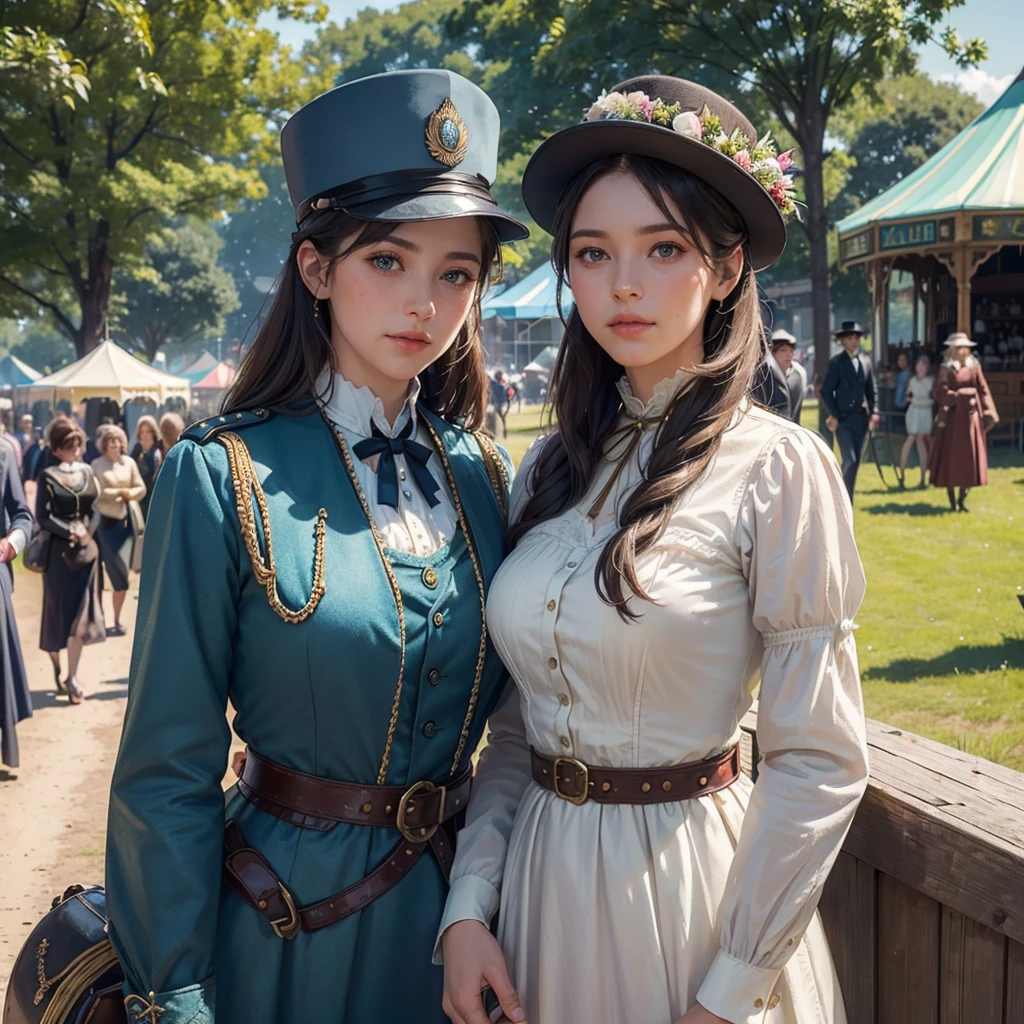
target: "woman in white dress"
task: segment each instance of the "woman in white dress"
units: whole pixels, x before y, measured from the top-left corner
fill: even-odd
[[[493,716],[458,850],[436,955],[445,961],[445,1010],[456,1024],[478,1024],[501,1017],[531,1024],[843,1024],[846,1013],[816,905],[867,782],[867,752],[852,619],[865,593],[849,501],[833,456],[815,434],[754,407],[746,392],[766,348],[753,275],[781,254],[791,200],[787,153],[778,158],[740,112],[708,89],[658,76],[625,82],[596,103],[583,123],[552,136],[535,154],[524,178],[524,197],[533,217],[554,235],[553,261],[576,301],[551,379],[558,429],[531,448],[515,481],[510,554],[494,579],[487,609],[490,633],[515,682]],[[756,784],[739,774],[734,747],[760,680],[758,736],[763,759]],[[488,987],[501,1005],[485,1007]]]
[[[899,480],[901,489],[905,489],[905,474],[911,449],[916,443],[921,472],[920,488],[926,488],[926,475],[930,454],[930,446],[933,423],[933,400],[934,378],[931,372],[931,364],[927,356],[920,355],[915,363],[915,374],[908,383],[906,391],[908,406],[905,418],[907,435],[900,454]]]

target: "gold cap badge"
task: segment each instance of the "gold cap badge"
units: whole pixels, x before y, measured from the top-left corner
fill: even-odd
[[[446,98],[438,109],[430,115],[426,129],[426,146],[432,157],[447,167],[454,167],[464,159],[468,148],[468,132],[466,124],[450,98]]]

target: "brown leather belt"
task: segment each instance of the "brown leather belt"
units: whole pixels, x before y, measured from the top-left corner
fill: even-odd
[[[630,768],[609,768],[589,766],[574,758],[546,756],[531,748],[532,775],[535,782],[565,800],[578,805],[591,801],[604,804],[655,804],[687,800],[726,788],[734,782],[740,771],[739,747],[735,746],[712,758],[668,767]]]
[[[340,823],[396,828],[402,837],[373,872],[348,888],[317,903],[300,909],[264,857],[247,843],[237,823],[229,820],[225,829],[225,880],[242,898],[266,918],[279,938],[293,938],[301,930],[314,932],[361,910],[399,882],[416,864],[428,846],[433,850],[447,882],[455,852],[444,824],[466,809],[472,781],[472,768],[441,785],[425,781],[406,787],[361,785],[330,780],[284,768],[249,750],[238,786],[245,799],[262,810],[297,826],[327,831]]]

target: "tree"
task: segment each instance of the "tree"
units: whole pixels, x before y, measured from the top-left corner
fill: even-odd
[[[242,197],[259,195],[263,186],[253,163],[268,156],[274,134],[269,117],[290,106],[302,91],[305,69],[279,50],[273,32],[255,29],[257,16],[271,8],[305,19],[323,18],[324,7],[299,0],[149,0],[48,0],[42,3],[15,5],[31,23],[12,24],[0,51],[0,315],[35,317],[44,313],[74,343],[79,356],[92,349],[103,331],[115,266],[130,269],[139,265],[147,237],[171,216],[189,214],[208,219]],[[44,51],[14,59],[34,32]]]
[[[150,363],[164,344],[179,344],[223,333],[226,315],[238,308],[239,302],[232,275],[217,262],[223,243],[216,231],[200,222],[190,221],[163,230],[151,236],[146,245],[144,263],[125,280],[117,279],[115,283],[123,293],[124,312],[117,317],[117,326],[145,352]]]
[[[459,18],[476,22],[483,51],[515,82],[528,73],[534,78],[576,83],[574,94],[590,100],[621,77],[621,73],[661,72],[706,81],[710,70],[732,81],[731,94],[757,124],[758,103],[765,103],[800,148],[805,209],[803,228],[809,240],[817,371],[823,375],[828,356],[829,312],[828,216],[825,189],[827,127],[831,117],[890,71],[911,71],[915,64],[914,46],[936,37],[961,66],[973,65],[985,56],[984,44],[975,39],[963,43],[951,27],[939,33],[938,25],[964,0],[796,0],[790,4],[760,0],[653,0],[639,5],[630,0],[526,0],[505,17],[541,30],[526,38],[510,67],[485,45],[506,5],[488,22],[483,15],[496,9],[485,0],[470,0]],[[537,126],[546,131],[549,121],[540,113]],[[559,127],[579,118],[559,117]]]
[[[848,174],[840,198],[830,206],[830,219],[834,223],[904,178],[949,142],[985,109],[983,104],[954,85],[936,82],[922,72],[889,78],[879,83],[873,93],[856,97],[845,110],[834,116],[828,131],[843,143],[847,152],[855,161]]]

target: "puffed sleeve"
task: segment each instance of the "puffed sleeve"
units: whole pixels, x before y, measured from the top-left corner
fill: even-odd
[[[755,626],[764,642],[757,733],[762,759],[719,910],[720,949],[696,997],[703,1007],[735,1024],[759,1024],[765,1019],[774,986],[813,916],[825,881],[844,840],[866,786],[868,772],[866,733],[852,620],[864,596],[865,580],[854,539],[851,508],[834,456],[812,432],[796,428],[767,455],[750,480],[739,521],[737,540],[744,559]]]
[[[531,778],[530,751],[526,736],[518,690],[511,680],[488,722],[487,744],[479,757],[465,825],[458,836],[449,892],[434,951],[434,964],[442,964],[441,937],[446,929],[460,920],[477,920],[488,926],[499,908],[501,883],[508,846],[517,810]],[[510,518],[514,522],[521,513],[529,494],[533,469],[541,444],[535,443],[525,456],[513,483]]]
[[[147,1020],[145,1008],[154,1001],[162,1010],[159,1024],[214,1024],[214,953],[223,856],[224,799],[221,787],[231,741],[226,712],[239,588],[239,530],[228,511],[231,481],[222,446],[180,443],[170,451],[156,486],[146,536],[126,717],[112,784],[108,824],[106,874],[111,939],[125,971],[130,1020]]]

